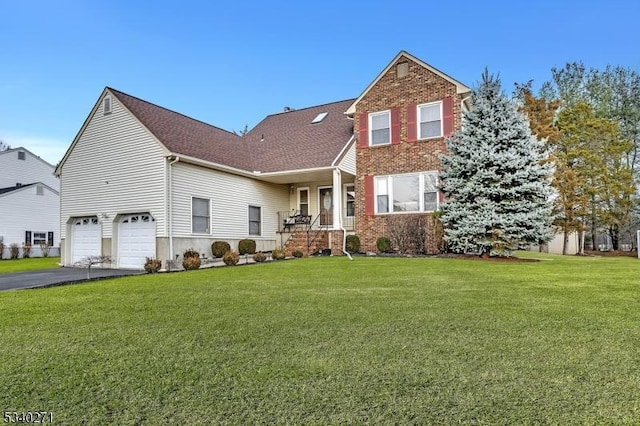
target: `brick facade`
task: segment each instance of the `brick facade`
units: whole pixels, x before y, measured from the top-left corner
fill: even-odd
[[[405,56],[400,56],[355,105],[354,134],[359,137],[362,124],[360,120],[368,113],[398,108],[400,128],[400,143],[373,147],[363,147],[358,143],[356,163],[357,174],[355,182],[357,198],[356,203],[356,233],[361,238],[361,251],[376,251],[376,241],[378,237],[387,236],[387,220],[394,214],[367,215],[365,208],[365,175],[379,176],[393,174],[441,170],[440,155],[446,152],[445,137],[409,142],[407,119],[407,106],[439,101],[451,96],[453,100],[453,128],[458,130],[461,120],[461,103],[463,96],[458,94],[457,87],[454,83]],[[427,240],[427,251],[437,252],[434,227],[430,226],[430,235]],[[398,64],[408,62],[408,72],[403,76],[399,76]],[[431,216],[424,213],[414,213]]]

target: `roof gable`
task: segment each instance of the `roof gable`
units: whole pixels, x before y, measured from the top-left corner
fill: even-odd
[[[378,82],[389,70],[392,66],[398,62],[401,58],[405,58],[414,62],[425,68],[456,86],[457,93],[460,94],[471,92],[472,89],[423,61],[405,51],[400,51],[367,87],[353,103],[348,108],[344,114],[353,115],[356,111],[356,105]]]
[[[33,153],[27,149],[23,147],[18,147],[16,148],[12,148],[2,151],[0,151],[0,156],[8,154],[14,152],[18,152],[22,151],[34,158],[34,159],[38,160],[48,166],[52,169],[54,169],[54,166],[45,160],[38,156]],[[17,157],[16,160],[17,162]]]
[[[44,188],[57,195],[60,193],[44,183],[40,182],[34,182],[36,183],[24,184],[22,185],[3,188],[0,188],[0,197],[3,196],[19,192],[35,186],[40,184]]]
[[[353,135],[353,122],[343,114],[353,99],[269,115],[243,137],[111,88],[106,86],[65,155],[56,168],[56,174],[60,174],[64,164],[106,96],[113,96],[166,150],[168,155],[181,156],[183,160],[214,168],[219,167],[236,173],[257,176],[256,172],[279,172],[332,166],[335,159],[345,148]],[[321,120],[318,115],[326,113]]]

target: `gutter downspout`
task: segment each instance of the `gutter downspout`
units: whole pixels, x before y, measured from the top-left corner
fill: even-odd
[[[172,195],[173,191],[172,184],[172,165],[176,163],[180,160],[180,156],[174,156],[173,160],[169,162],[169,166],[168,177],[169,178],[168,189],[169,194],[168,195],[168,223],[169,245],[169,261],[173,262],[174,255],[173,240],[172,212],[173,203],[172,202]],[[172,159],[169,156],[168,159]]]
[[[349,259],[349,260],[353,261],[353,259],[351,255],[346,251],[346,230],[343,226],[342,215],[343,211],[342,210],[342,202],[341,205],[341,209],[339,217],[339,226],[343,233],[343,240],[342,251]],[[338,168],[336,168],[337,173],[341,176],[341,170]],[[342,181],[340,178],[340,182],[342,185]]]

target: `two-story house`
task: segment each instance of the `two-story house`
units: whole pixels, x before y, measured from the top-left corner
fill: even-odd
[[[89,255],[111,255],[113,268],[141,268],[145,257],[156,257],[163,261],[174,260],[188,247],[209,255],[211,242],[225,239],[235,248],[242,238],[255,239],[259,250],[271,250],[279,245],[309,253],[326,248],[340,255],[347,233],[358,233],[366,250],[375,250],[375,238],[385,236],[387,219],[394,214],[432,214],[441,202],[436,186],[440,154],[446,151],[444,138],[460,125],[462,112],[467,106],[471,89],[406,52],[400,52],[358,98],[269,115],[243,137],[110,88],[106,87],[56,170],[62,185],[61,214],[62,258],[68,266]],[[432,236],[429,248],[435,249]]]
[[[9,257],[8,249],[11,244],[17,244],[21,246],[27,244],[32,246],[32,255],[40,256],[40,244],[48,244],[55,247],[49,254],[57,256],[57,247],[60,241],[59,230],[59,181],[54,175],[54,166],[48,163],[25,148],[20,147],[0,152],[0,242],[4,243],[5,249],[2,254],[3,259]]]

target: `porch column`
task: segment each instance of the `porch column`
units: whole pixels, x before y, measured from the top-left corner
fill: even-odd
[[[339,169],[335,168],[333,171],[333,229],[340,229],[342,225],[342,184],[341,173]]]

